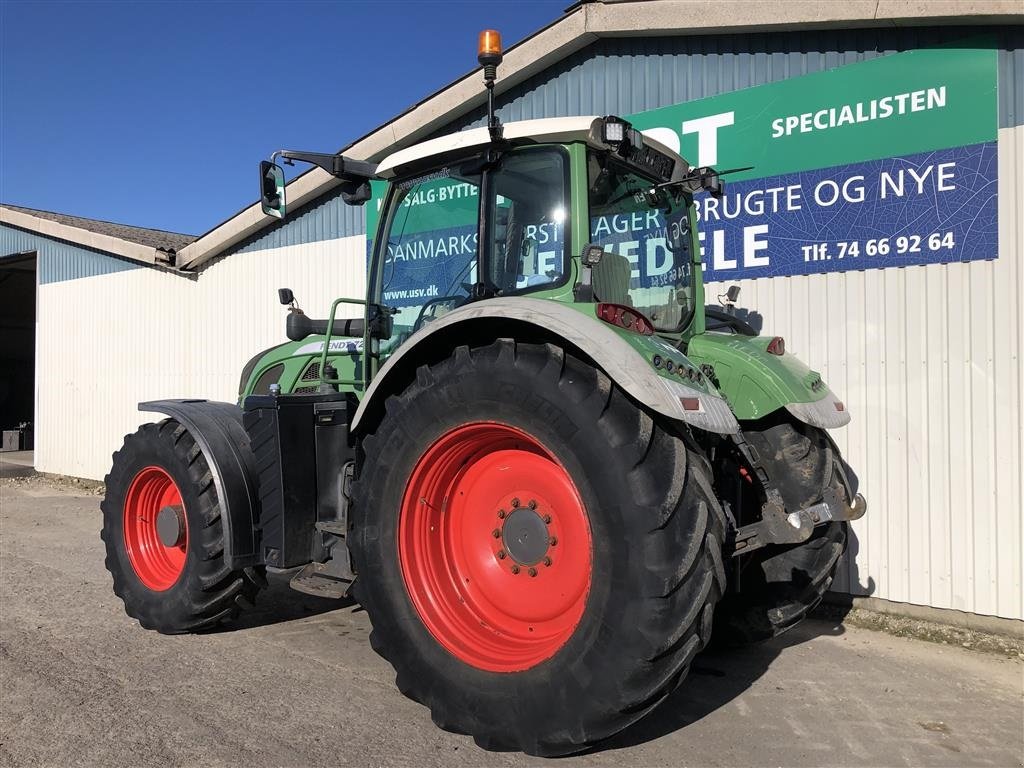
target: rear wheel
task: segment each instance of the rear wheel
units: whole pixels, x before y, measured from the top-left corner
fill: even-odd
[[[724,517],[711,491],[709,467],[682,437],[641,410],[597,370],[553,347],[500,341],[478,349],[459,348],[449,360],[419,370],[416,381],[399,397],[390,398],[380,428],[364,440],[365,458],[354,490],[356,593],[372,620],[371,645],[395,667],[399,689],[429,707],[439,727],[471,734],[485,749],[518,749],[535,755],[557,755],[579,750],[626,727],[660,703],[682,680],[694,655],[709,640],[713,607],[726,583],[721,551]]]
[[[716,642],[738,644],[770,639],[798,624],[821,600],[833,581],[846,543],[848,531],[846,523],[833,522],[816,528],[810,539],[798,546],[770,546],[739,558],[730,571],[730,589],[716,611]],[[781,494],[787,510],[806,508],[821,501],[828,490],[833,490],[839,499],[849,503],[835,465],[841,458],[824,431],[777,415],[743,427],[744,437],[758,453],[761,464]],[[737,467],[727,465],[724,472],[730,476],[726,484],[747,484],[747,501],[760,504],[762,497],[753,489],[756,481],[750,473],[739,473]],[[735,498],[731,491],[723,490],[724,498]]]
[[[236,616],[251,605],[258,591],[266,582],[261,568],[230,569],[224,562],[223,526],[217,493],[207,461],[187,429],[170,418],[158,424],[143,425],[135,434],[127,436],[123,447],[114,454],[112,468],[105,480],[107,493],[102,503],[103,525],[101,535],[106,547],[106,566],[112,575],[115,594],[123,600],[127,614],[138,620],[143,627],[170,634],[207,629]]]

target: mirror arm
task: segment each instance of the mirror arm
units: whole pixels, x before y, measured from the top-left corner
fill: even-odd
[[[377,164],[351,159],[339,154],[316,153],[286,150],[277,150],[270,158],[273,163],[279,157],[289,164],[296,160],[318,166],[337,178],[347,181],[364,181],[376,177]]]

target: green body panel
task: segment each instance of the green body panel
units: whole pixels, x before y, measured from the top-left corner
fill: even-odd
[[[564,302],[581,314],[581,322],[599,323],[615,332],[625,345],[641,354],[658,376],[668,379],[681,381],[696,389],[712,394],[718,393],[712,383],[700,373],[698,365],[689,360],[679,349],[658,336],[645,336],[604,323],[596,317],[596,304],[590,303]],[[254,393],[252,389],[266,370],[280,363],[285,364],[284,372],[278,380],[282,393],[289,393],[300,387],[318,385],[318,380],[302,381],[301,376],[310,363],[319,361],[322,348],[324,336],[311,336],[299,342],[290,342],[266,351],[257,363],[244,388],[242,398]],[[361,351],[327,356],[338,372],[338,379],[353,379],[361,377],[363,357]],[[340,386],[341,391],[351,391],[360,396],[364,387]],[[349,342],[355,344],[357,340],[332,339],[332,346]],[[660,358],[661,365],[655,366],[655,357]],[[668,370],[667,362],[672,362],[672,374]],[[549,329],[557,333],[557,327]]]
[[[776,355],[765,351],[772,337],[760,336],[756,337],[708,332],[691,338],[687,350],[689,358],[699,365],[709,365],[713,367],[719,390],[728,401],[737,419],[742,420],[758,419],[791,403],[813,402],[823,398],[830,392],[819,375],[792,354]]]
[[[696,309],[686,325],[676,332],[645,336],[607,324],[596,316],[597,304],[576,302],[573,290],[583,272],[580,256],[590,237],[588,196],[587,149],[583,142],[564,145],[570,156],[570,199],[571,213],[569,279],[561,285],[530,293],[531,298],[561,302],[581,313],[580,323],[593,322],[612,329],[625,345],[640,353],[657,375],[714,395],[725,396],[738,420],[758,419],[791,403],[810,402],[822,399],[829,393],[820,376],[792,355],[772,355],[766,351],[770,337],[753,337],[705,332],[701,247],[695,209],[691,206],[689,213],[693,260],[693,298]],[[286,343],[265,352],[252,371],[242,396],[249,395],[267,368],[284,362],[284,371],[278,382],[283,393],[294,392],[296,388],[319,385],[319,380],[300,380],[308,365],[321,359],[324,336],[311,336],[301,341]],[[393,350],[381,348],[368,371],[364,371],[363,340],[332,338],[328,359],[337,370],[339,380],[373,378]],[[386,183],[374,182],[374,198],[368,207],[368,236],[372,238],[384,212],[377,207],[391,199]],[[379,276],[371,277],[369,301],[375,301],[381,289]],[[358,385],[343,385],[338,388],[361,396],[369,382]],[[713,367],[717,384],[701,371],[702,364]],[[388,343],[408,343],[408,337]],[[342,352],[350,344],[352,352]],[[558,334],[558,328],[547,329]]]
[[[281,387],[281,393],[289,393],[302,386],[317,386],[318,380],[301,381],[301,377],[309,364],[320,360],[324,336],[311,336],[299,342],[289,342],[265,351],[256,365],[244,386],[240,400],[253,393],[253,388],[266,370],[280,363],[284,364],[284,370],[277,382]],[[362,368],[363,356],[361,351],[328,355],[328,360],[338,372],[340,379],[356,379],[362,377]],[[335,337],[332,341],[332,347],[349,342],[356,343],[362,340],[350,339],[339,339]],[[342,391],[350,390],[360,395],[364,387],[341,387]]]

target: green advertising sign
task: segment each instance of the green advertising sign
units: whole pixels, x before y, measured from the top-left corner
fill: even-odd
[[[886,56],[830,70],[631,115],[634,125],[671,145],[693,164],[725,168],[753,166],[752,170],[730,176],[731,181],[762,177],[993,141],[996,136],[997,94],[996,86],[997,56],[995,48],[957,48],[919,50]]]
[[[725,169],[752,166],[750,170],[727,175],[725,193],[720,199],[698,196],[697,211],[707,280],[716,281],[997,258],[997,52],[991,39],[976,39],[954,46],[901,53],[628,116],[637,128],[680,152],[691,164]],[[445,215],[443,226],[471,228],[477,199],[452,180],[440,179],[418,187],[398,213],[409,230],[429,232],[443,227],[434,221],[434,208]],[[652,278],[638,256],[654,233],[623,227],[605,247],[627,256],[633,263],[634,278],[642,283]],[[367,206],[367,237],[374,237],[384,185],[374,184],[374,197]],[[435,246],[447,253],[452,235],[446,231]]]

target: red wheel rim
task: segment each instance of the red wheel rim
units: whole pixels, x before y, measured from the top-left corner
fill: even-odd
[[[126,548],[130,563],[141,582],[147,587],[155,591],[163,591],[170,588],[179,578],[184,568],[187,550],[188,534],[180,490],[167,472],[158,466],[150,466],[141,470],[132,480],[125,499],[123,528]],[[162,543],[157,530],[157,515],[164,507],[178,507],[181,511],[182,530],[179,544],[169,546]]]
[[[514,672],[528,669],[553,656],[568,641],[582,617],[591,582],[592,548],[589,520],[578,491],[564,467],[536,439],[514,427],[490,422],[465,424],[446,433],[428,448],[413,470],[403,498],[398,531],[398,551],[404,582],[417,613],[434,638],[454,656],[473,667],[494,672]]]

